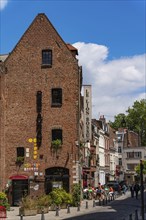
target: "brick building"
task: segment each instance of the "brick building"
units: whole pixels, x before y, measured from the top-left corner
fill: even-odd
[[[17,205],[25,192],[34,195],[45,192],[47,193],[51,191],[53,187],[63,186],[69,192],[73,183],[78,183],[79,179],[78,164],[78,148],[75,143],[79,138],[80,97],[82,73],[81,69],[78,65],[78,61],[76,57],[78,50],[71,45],[64,42],[48,19],[45,14],[38,14],[34,20],[10,54],[2,58],[0,64],[0,190],[8,189],[9,198],[12,205]],[[61,142],[57,145],[52,145],[57,139]]]

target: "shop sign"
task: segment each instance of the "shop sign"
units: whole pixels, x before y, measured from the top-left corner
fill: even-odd
[[[91,106],[92,108],[91,97],[92,99],[91,94],[91,85],[88,85],[84,86],[84,126],[85,124],[84,129],[84,133],[85,141],[90,141],[91,139],[91,124],[92,114],[92,110]]]
[[[24,171],[28,172],[29,171],[38,171],[39,169],[40,164],[38,163],[25,163],[24,166]]]
[[[55,188],[62,188],[62,182],[60,181],[53,181],[52,183],[52,187]]]

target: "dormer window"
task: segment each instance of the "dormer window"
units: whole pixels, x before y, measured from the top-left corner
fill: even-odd
[[[48,49],[46,50],[42,50],[42,67],[51,67],[52,65],[52,50]]]

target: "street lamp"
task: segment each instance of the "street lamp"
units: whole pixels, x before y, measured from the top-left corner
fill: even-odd
[[[142,220],[144,220],[144,192],[143,177],[143,162],[144,161],[140,160],[140,179],[141,189],[140,187],[141,191],[141,206]]]

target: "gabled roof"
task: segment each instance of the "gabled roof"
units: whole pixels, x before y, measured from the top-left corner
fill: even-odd
[[[40,19],[40,22],[44,20],[47,20],[48,23],[58,36],[62,41],[63,43],[70,52],[72,52],[76,51],[77,54],[77,49],[72,46],[73,45],[67,44],[66,44],[55,28],[50,21],[47,16],[43,13],[39,13],[34,19],[30,25],[24,33],[20,39],[15,46],[13,50],[9,54],[5,60],[5,61],[10,57],[13,52],[17,47],[22,40],[23,38],[31,28],[34,24],[35,23],[39,21]]]

